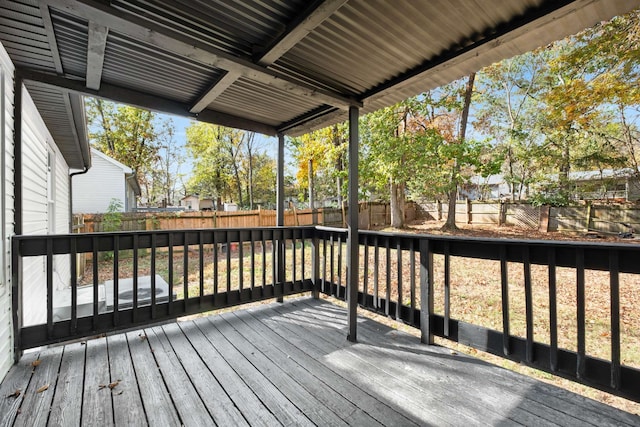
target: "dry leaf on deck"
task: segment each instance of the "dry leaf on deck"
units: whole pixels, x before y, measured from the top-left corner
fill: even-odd
[[[16,389],[14,392],[6,396],[8,398],[16,398],[20,396],[21,392],[21,390],[20,389]]]
[[[120,381],[121,380],[117,380],[113,382],[108,385],[108,386],[110,389],[114,389],[115,387],[119,385]]]
[[[31,363],[31,364],[32,367],[36,367],[40,365],[41,364],[41,360],[39,359],[36,360]]]
[[[41,386],[41,387],[37,389],[36,393],[41,393],[45,391],[49,388],[49,387],[48,383],[47,385]]]

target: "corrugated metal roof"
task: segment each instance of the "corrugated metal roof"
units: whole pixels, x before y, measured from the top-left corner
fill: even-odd
[[[82,93],[265,133],[281,132],[294,135],[347,119],[347,106],[356,105],[364,114],[449,82],[492,63],[538,47],[640,6],[640,0],[394,0],[248,0],[244,1],[136,0],[40,0],[0,0],[0,38],[18,67],[30,81],[40,82],[28,85],[31,90],[48,90],[59,94]],[[50,96],[38,95],[48,124],[63,119]]]

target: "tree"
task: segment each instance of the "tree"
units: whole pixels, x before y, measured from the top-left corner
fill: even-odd
[[[143,191],[143,197],[150,201],[154,201],[157,196],[155,188],[161,188],[167,185],[156,181],[162,179],[167,182],[175,180],[175,171],[168,171],[163,175],[156,174],[158,165],[163,162],[161,146],[167,139],[173,145],[173,135],[175,131],[173,124],[170,120],[161,120],[152,112],[125,105],[121,105],[95,98],[88,98],[86,103],[87,107],[87,119],[89,126],[89,137],[92,145],[100,151],[131,168],[134,172]]]
[[[204,123],[193,123],[187,130],[187,150],[193,160],[193,174],[187,185],[189,191],[203,195],[209,195],[217,199],[217,207],[221,207],[223,201],[235,201],[239,206],[252,208],[257,199],[265,203],[271,203],[275,198],[273,189],[275,185],[275,169],[273,159],[267,156],[255,137],[255,133]]]

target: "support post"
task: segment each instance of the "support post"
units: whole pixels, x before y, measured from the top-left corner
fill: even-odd
[[[284,226],[284,134],[278,133],[278,139],[277,162],[276,210],[276,226],[280,227]],[[285,269],[283,264],[284,258],[285,243],[283,239],[277,240],[277,258],[276,263],[277,267],[276,272],[277,276],[275,281],[280,284],[284,288]],[[281,303],[283,302],[283,296],[279,295],[276,300]]]
[[[22,91],[22,77],[16,72],[14,84],[14,235],[22,235],[22,215],[23,211],[22,186],[22,106],[23,102]],[[22,312],[22,304],[23,300],[22,289],[22,268],[21,259],[18,254],[18,244],[13,240],[11,254],[12,264],[11,268],[12,292],[12,308],[14,343],[14,360],[17,364],[22,355],[21,344]],[[4,163],[0,167],[5,168]]]
[[[348,279],[347,283],[348,289],[347,297],[348,301],[348,325],[349,331],[347,339],[352,342],[357,342],[357,313],[358,297],[359,263],[358,210],[358,153],[359,137],[358,133],[359,109],[353,106],[349,108],[349,143],[348,198],[349,203],[348,220],[348,257],[347,261],[348,269]]]

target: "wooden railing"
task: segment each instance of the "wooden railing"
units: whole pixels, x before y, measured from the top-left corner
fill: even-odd
[[[437,336],[509,359],[640,402],[640,330],[638,301],[629,298],[640,293],[640,245],[466,238],[414,235],[360,231],[359,236],[360,250],[358,303],[362,307],[390,317],[422,330],[423,341],[430,342]],[[319,275],[321,292],[346,301],[346,230],[318,228],[320,260]],[[466,275],[483,277],[478,295],[455,295],[457,283],[477,279]],[[454,318],[454,299],[466,308],[475,305],[479,308],[473,313],[459,312],[465,320]],[[575,331],[570,331],[558,313],[565,315],[568,303]],[[621,309],[621,275],[625,280],[625,289],[632,295],[625,300],[624,314]],[[598,302],[605,298],[605,307],[588,306],[586,294]],[[607,319],[587,317],[595,308],[608,314]],[[621,358],[621,338],[624,334],[627,353]],[[473,304],[463,303],[465,298],[478,298]],[[606,289],[606,295],[591,295]],[[621,320],[626,329],[621,333]]]
[[[640,402],[640,328],[637,301],[640,273],[640,245],[463,238],[360,231],[359,236],[359,305],[422,330],[423,341],[432,343],[435,335],[635,400]],[[23,307],[38,295],[22,295],[22,262],[41,257],[45,270],[46,320],[25,326],[21,308],[14,314],[18,350],[116,330],[122,330],[225,307],[310,291],[347,299],[347,230],[322,227],[279,227],[248,229],[156,231],[79,234],[55,236],[17,236],[13,238],[14,307]],[[69,287],[54,290],[54,257],[69,254],[70,271],[76,271],[76,254],[85,253],[92,258],[80,280],[71,274]],[[61,311],[53,297],[62,292],[68,292],[68,312]],[[132,298],[123,301],[122,290],[128,291]],[[606,316],[592,316],[594,306]]]
[[[15,236],[13,240],[14,306],[22,308],[15,312],[17,349],[24,349],[106,332],[125,329],[235,305],[314,290],[313,261],[316,252],[313,227],[154,231],[35,236]],[[70,271],[76,272],[77,254],[90,255],[84,277],[79,280],[76,274],[68,274],[69,286],[54,290],[54,256],[69,255]],[[45,279],[39,294],[22,295],[23,260],[34,257],[42,257]],[[27,304],[36,304],[40,294],[46,318],[32,323],[22,315]],[[64,301],[57,305],[55,299]]]

